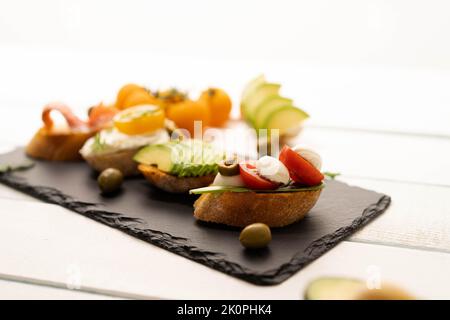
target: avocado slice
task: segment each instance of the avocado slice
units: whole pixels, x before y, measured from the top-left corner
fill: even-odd
[[[280,84],[268,83],[263,83],[254,89],[253,93],[246,99],[245,103],[242,107],[242,114],[244,118],[251,123],[253,122],[254,113],[261,103],[269,97],[278,94],[280,88]]]
[[[219,151],[208,144],[193,140],[186,141],[174,141],[163,144],[150,145],[142,149],[134,156],[134,160],[142,164],[150,165],[154,165],[160,170],[179,177],[190,177],[201,176],[209,174],[217,173],[218,169],[217,162],[223,158],[223,152]]]
[[[246,104],[247,100],[253,93],[253,92],[257,87],[266,82],[265,77],[265,76],[261,74],[255,78],[250,81],[244,89],[241,96],[241,110],[242,110],[244,105]]]
[[[310,116],[304,111],[293,106],[283,106],[273,111],[267,115],[265,121],[261,125],[262,128],[271,129],[279,129],[279,134],[282,135],[287,132],[291,129],[296,127],[302,122]]]
[[[281,107],[288,106],[292,106],[293,101],[291,99],[283,97],[277,94],[266,98],[257,108],[255,111],[253,119],[254,119],[253,124],[258,129],[263,128],[262,125],[265,121],[268,115],[272,113],[275,110]]]
[[[154,165],[158,167],[162,171],[166,172],[170,172],[174,167],[174,163],[172,160],[172,146],[169,144],[157,144],[151,145],[145,147],[138,151],[134,157],[134,160],[142,164],[150,165]]]
[[[379,288],[370,289],[364,281],[349,278],[325,277],[312,281],[305,290],[305,299],[310,300],[413,300],[417,299],[416,297],[404,289],[390,283],[381,283]]]

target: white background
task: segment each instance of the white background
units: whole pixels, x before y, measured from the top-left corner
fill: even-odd
[[[0,5],[0,43],[27,46],[124,50],[146,50],[171,54],[204,57],[245,58],[309,60],[332,63],[361,63],[432,67],[450,67],[450,43],[448,39],[450,28],[450,2],[443,0],[369,0],[265,1],[257,0],[237,1],[178,0],[158,1],[120,0],[111,1],[103,0],[45,0],[37,1],[15,0],[1,0]]]
[[[284,93],[312,115],[310,124],[368,129],[448,135],[450,114],[450,70],[450,3],[446,1],[395,0],[389,1],[374,0],[262,1],[180,1],[128,1],[0,0],[0,94],[2,100],[31,108],[32,117],[38,116],[41,106],[50,101],[63,100],[81,113],[89,106],[103,100],[112,101],[119,87],[127,82],[138,82],[153,88],[176,86],[195,92],[211,85],[225,87],[237,104],[243,85],[257,74],[265,73],[269,80],[282,83]],[[1,104],[0,111],[9,105]]]

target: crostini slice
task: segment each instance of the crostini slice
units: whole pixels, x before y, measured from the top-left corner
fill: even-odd
[[[26,153],[33,158],[52,161],[76,161],[82,159],[79,151],[87,140],[94,135],[99,130],[108,125],[116,112],[114,108],[105,106],[101,104],[92,108],[87,121],[81,120],[73,113],[69,107],[61,103],[52,103],[45,106],[42,113],[42,119],[44,126],[38,130],[29,143],[26,148]],[[50,115],[54,111],[60,112],[66,122],[65,126],[57,126]]]
[[[307,160],[302,154],[306,154],[303,149],[294,150],[286,146],[282,151],[279,159],[269,156],[264,156],[257,160],[249,161],[241,161],[237,160],[225,161],[219,164],[218,174],[212,186],[191,190],[191,194],[201,194],[194,204],[194,217],[199,220],[229,225],[236,227],[243,227],[255,223],[263,223],[271,227],[283,227],[301,220],[317,203],[324,185],[323,181],[324,177],[319,169],[320,161]],[[313,151],[309,151],[307,158],[312,159],[319,159]]]

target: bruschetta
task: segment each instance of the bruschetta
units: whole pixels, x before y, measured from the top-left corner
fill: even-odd
[[[194,217],[203,221],[224,224],[237,227],[244,227],[253,223],[263,223],[271,227],[282,227],[296,222],[304,218],[307,213],[312,209],[318,200],[324,185],[323,181],[324,177],[320,171],[321,161],[320,156],[312,150],[301,148],[291,148],[286,146],[282,150],[278,159],[270,156],[265,156],[255,161],[244,161],[232,160],[220,164],[218,173],[212,185],[208,187],[191,190],[191,194],[201,194],[194,204]]]

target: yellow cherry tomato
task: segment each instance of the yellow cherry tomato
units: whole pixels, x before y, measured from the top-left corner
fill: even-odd
[[[210,121],[210,111],[207,105],[202,101],[185,100],[185,101],[177,103],[171,106],[167,110],[167,116],[170,120],[174,121],[176,125],[180,128],[187,129],[192,136],[194,133],[194,121],[202,121],[202,127],[208,126]]]
[[[179,103],[188,99],[187,93],[181,91],[175,88],[171,88],[171,89],[164,90],[160,90],[155,93],[155,97],[159,100],[158,106],[159,105],[163,107],[168,107],[177,103]]]
[[[117,130],[125,134],[132,135],[136,135],[150,133],[154,131],[159,129],[164,128],[165,117],[164,112],[160,107],[152,105],[143,105],[139,106],[133,107],[124,110],[117,114],[114,118],[114,125]]]
[[[157,105],[158,101],[151,93],[146,90],[142,88],[141,90],[135,90],[130,93],[125,99],[122,104],[121,109],[124,109],[140,105]]]
[[[230,98],[224,90],[216,88],[210,88],[203,92],[200,97],[200,100],[205,102],[209,106],[211,116],[210,123],[211,126],[221,127],[228,121],[232,107],[232,103]]]
[[[116,98],[115,108],[119,109],[123,109],[123,104],[126,99],[132,92],[145,90],[143,87],[133,83],[131,83],[124,85],[119,91]]]

